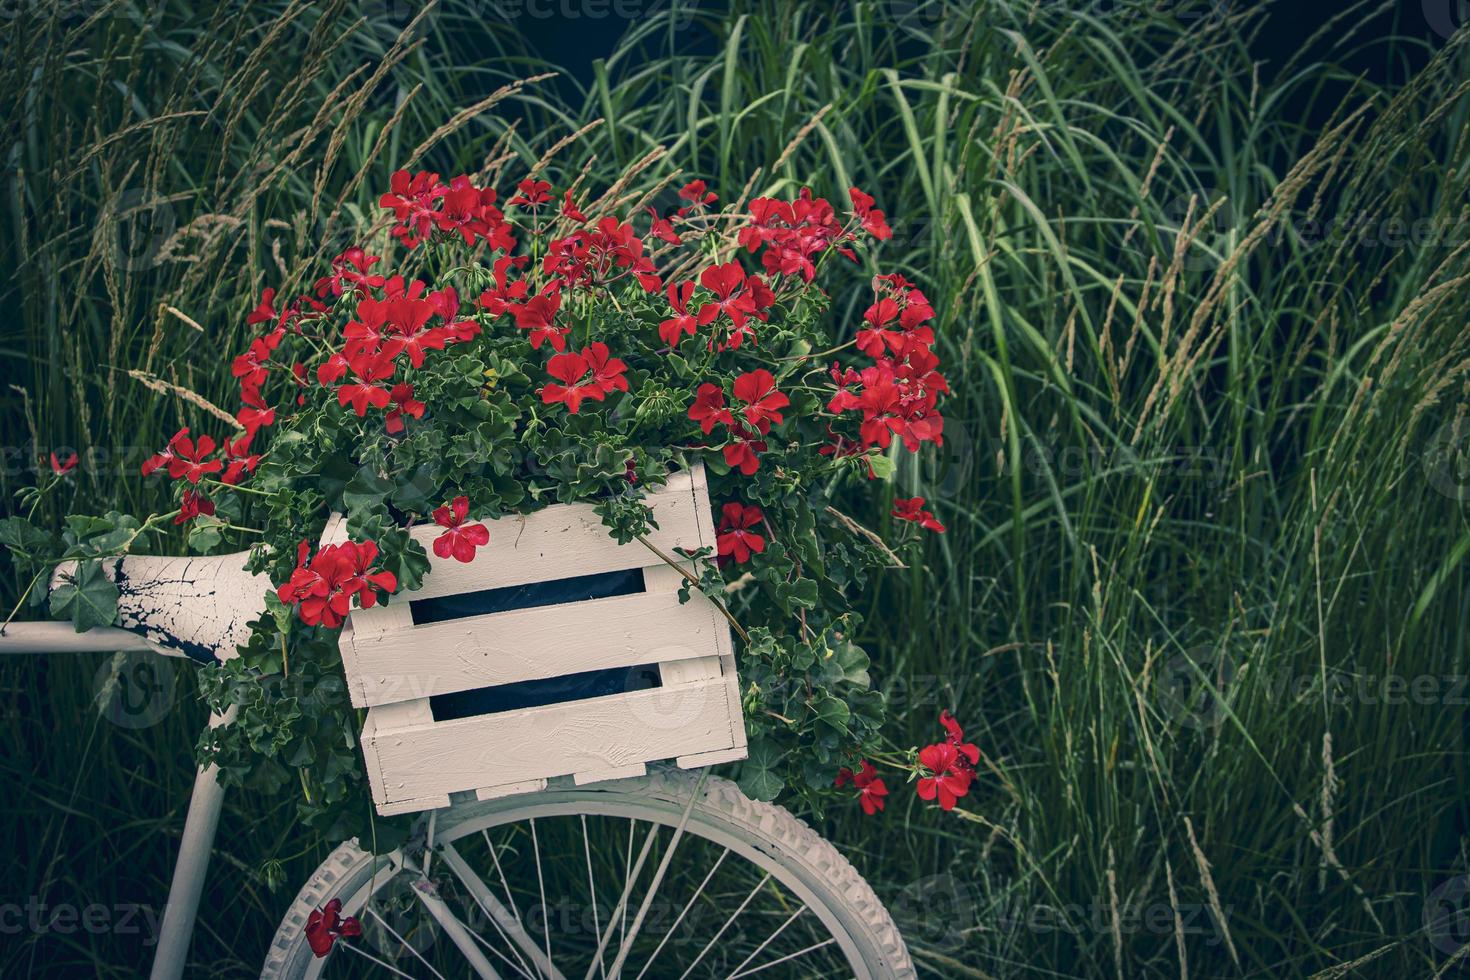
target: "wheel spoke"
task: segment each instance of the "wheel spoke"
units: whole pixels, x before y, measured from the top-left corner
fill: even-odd
[[[640,980],[647,971],[694,905],[724,860],[730,853],[730,849],[726,847],[689,900],[674,921],[662,940],[651,955],[635,979]]]
[[[657,834],[660,825],[652,821],[636,862],[625,874],[625,885],[616,908],[599,942],[596,952],[597,959],[590,963],[583,980],[590,980],[611,937],[617,919],[621,917],[626,923],[626,910],[634,882],[640,874]],[[631,843],[631,823],[630,825],[630,845]],[[631,845],[628,852],[631,856]]]
[[[395,930],[386,922],[378,912],[369,905],[368,912],[379,924],[383,928],[389,932],[403,947],[407,949],[437,977],[441,980],[446,980],[423,956],[419,951],[410,944]]]
[[[732,976],[729,980],[738,980],[738,978],[751,976],[764,970],[792,960],[811,952],[833,944],[838,941],[833,937],[777,959],[742,973]]]
[[[372,962],[398,976],[408,978],[408,980],[415,980],[415,978],[383,960],[349,943],[343,942],[342,947],[357,955],[362,957]]]
[[[453,913],[444,902],[431,882],[426,879],[421,879],[413,883],[413,890],[429,912],[449,936],[451,940],[482,980],[501,980],[500,976],[472,939],[470,931]]]
[[[566,980],[523,928],[518,917],[514,917],[494,896],[489,888],[452,844],[447,842],[440,845],[444,861],[465,887],[501,935],[506,940],[520,965],[518,969],[524,976],[533,977],[532,969],[521,956],[522,951],[529,955],[537,971],[551,980]]]
[[[734,969],[727,980],[731,980],[740,975],[741,971],[750,963],[794,921],[806,910],[806,906],[802,905],[790,916],[765,940]]]
[[[501,881],[508,905],[517,922],[521,921],[507,878],[502,869],[498,857],[498,851],[489,836],[488,830],[482,830],[481,832]]]
[[[588,885],[591,909],[594,921],[594,934],[600,935],[601,931],[593,870],[590,854],[590,847],[585,814],[579,814],[584,846],[584,851],[588,876]],[[600,976],[606,980],[606,971],[600,950],[597,959]]]
[[[695,803],[703,786],[705,769],[690,796],[668,846],[656,870],[636,915],[630,932],[624,936],[617,956],[611,969],[613,980],[619,980],[622,968],[631,950],[632,944],[636,939],[685,831]]]
[[[533,817],[529,822],[533,844],[536,868],[538,888],[543,916],[543,934],[546,960],[548,964],[552,964],[551,949],[550,910],[547,906],[536,825],[536,821]]]
[[[685,980],[693,970],[724,933],[771,878],[771,873],[767,872],[710,940],[695,959],[679,978],[679,980]]]

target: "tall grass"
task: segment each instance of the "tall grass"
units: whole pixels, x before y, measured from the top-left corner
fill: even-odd
[[[837,298],[837,315],[855,324],[867,273],[899,270],[920,282],[940,313],[941,345],[955,388],[939,464],[902,459],[896,492],[925,494],[951,530],[865,596],[869,645],[896,708],[892,738],[902,746],[930,741],[940,707],[955,708],[988,758],[963,818],[923,813],[896,791],[884,819],[830,813],[822,829],[847,849],[900,918],[918,962],[943,976],[1416,976],[1456,970],[1452,923],[1426,928],[1426,912],[1465,873],[1465,556],[1470,549],[1457,462],[1470,360],[1466,32],[1422,46],[1354,35],[1367,5],[1346,8],[1308,56],[1280,67],[1252,64],[1261,8],[1189,19],[1151,4],[994,3],[860,3],[835,15],[792,4],[739,3],[718,15],[682,9],[639,17],[584,90],[566,78],[516,92],[420,154],[441,169],[478,168],[504,145],[504,179],[516,179],[556,141],[601,118],[546,165],[552,181],[604,184],[642,160],[630,197],[684,175],[710,178],[726,201],[810,184],[832,196],[852,182],[879,196],[896,236]],[[6,433],[34,430],[39,444],[153,446],[192,408],[142,388],[126,368],[212,398],[228,387],[210,366],[235,346],[251,296],[369,218],[373,193],[448,117],[541,66],[520,53],[487,49],[512,31],[475,32],[476,10],[446,6],[406,33],[332,9],[263,5],[200,21],[173,7],[141,33],[126,16],[84,25],[47,20],[0,70],[21,132],[7,147],[13,201],[1,243],[15,318],[2,334],[19,395],[5,404]],[[22,889],[56,900],[161,901],[189,774],[187,745],[201,714],[179,677],[180,708],[154,727],[130,732],[97,723],[86,702],[96,664],[8,664],[7,776],[27,792],[3,805],[18,828]],[[196,950],[202,967],[248,974],[287,897],[267,889],[259,855],[288,840],[287,892],[323,854],[294,830],[289,800],[238,797],[224,819],[215,892]],[[111,938],[30,935],[8,965],[106,964],[127,976],[148,954]],[[166,204],[177,224],[147,261],[118,260],[113,216]],[[1374,43],[1424,66],[1392,84],[1370,82],[1332,63]],[[84,478],[77,494],[90,507],[141,505],[143,484],[108,473]]]

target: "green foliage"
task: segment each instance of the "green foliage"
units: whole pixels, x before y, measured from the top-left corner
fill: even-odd
[[[885,734],[899,747],[933,740],[938,709],[955,708],[992,763],[963,804],[990,823],[943,822],[911,809],[897,780],[882,818],[830,807],[822,831],[842,844],[897,916],[920,963],[943,975],[1179,976],[1185,959],[1191,976],[1431,976],[1447,959],[1425,933],[1427,896],[1465,872],[1466,731],[1452,680],[1426,701],[1335,682],[1466,676],[1465,510],[1429,449],[1457,443],[1467,309],[1463,235],[1466,36],[1410,41],[1364,36],[1351,5],[1293,65],[1256,65],[1247,41],[1272,7],[1137,3],[857,4],[837,16],[798,4],[743,3],[730,15],[646,16],[631,24],[597,91],[548,90],[475,117],[477,144],[441,140],[425,153],[441,173],[477,168],[514,116],[531,116],[507,147],[528,168],[554,140],[606,111],[615,119],[548,164],[547,179],[601,181],[653,145],[669,148],[636,182],[646,188],[678,169],[737,189],[759,167],[752,195],[818,178],[819,194],[854,182],[880,197],[897,235],[873,261],[924,276],[957,391],[939,463],[879,462],[896,493],[927,495],[951,530],[942,539],[893,546],[905,565],[868,576],[854,636],[897,717]],[[193,368],[196,355],[241,347],[240,313],[277,274],[273,251],[305,282],[305,241],[369,212],[388,167],[523,61],[491,51],[508,36],[449,4],[413,57],[398,55],[344,127],[341,154],[327,165],[322,132],[277,170],[337,79],[391,47],[388,25],[271,34],[264,5],[218,5],[221,25],[101,19],[85,32],[25,5],[2,69],[25,134],[0,254],[18,301],[3,330],[44,441],[102,450],[161,444],[179,423],[176,405],[112,369],[144,369],[224,404],[232,387]],[[46,881],[62,865],[79,887],[161,895],[193,762],[181,751],[204,718],[192,704],[152,730],[88,738],[93,662],[5,662],[7,689],[45,694],[4,728],[9,755],[20,879]],[[216,904],[195,943],[199,962],[251,972],[290,892],[320,860],[291,798],[239,790],[225,816]],[[146,218],[168,201],[178,227],[223,213],[214,244],[131,269],[93,232],[113,201]],[[1228,658],[1227,708],[1193,716],[1165,697],[1201,650]],[[85,467],[74,480],[84,510],[156,511],[163,501],[139,481]],[[757,701],[743,786],[758,797],[779,786],[786,734]],[[135,977],[148,952],[120,967],[113,937],[83,950],[31,935],[6,963],[89,963]],[[1411,83],[1379,87],[1329,63],[1364,46],[1381,62],[1427,61]],[[277,526],[314,539],[321,502],[282,502]],[[1174,905],[1198,913],[1181,941],[1143,916]],[[276,36],[258,85],[237,75],[256,37]],[[886,510],[837,493],[827,502],[879,531]],[[1133,914],[1116,935],[1091,917],[1115,892]],[[639,382],[632,389],[653,426],[679,413]],[[850,291],[832,289],[839,341],[858,321]],[[20,397],[3,403],[5,432],[28,431]],[[1234,946],[1210,914],[1202,854]],[[55,528],[71,500],[59,494],[34,526]],[[1382,233],[1393,221],[1432,229],[1408,242]],[[302,851],[255,875],[285,839]],[[217,112],[211,120],[162,118],[162,108]],[[158,308],[166,301],[207,328],[203,335]],[[422,80],[380,148],[374,136]],[[1366,227],[1365,235],[1323,231],[1331,217]],[[1190,197],[1225,203],[1203,224]],[[35,570],[22,569],[6,587],[17,596]],[[122,200],[133,172],[145,194]]]

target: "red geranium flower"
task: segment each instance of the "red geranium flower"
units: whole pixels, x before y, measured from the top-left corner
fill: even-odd
[[[740,471],[745,476],[753,475],[759,468],[759,453],[766,451],[768,445],[757,438],[757,432],[737,423],[733,428],[734,439],[723,448],[723,454],[727,465]]]
[[[573,220],[584,222],[588,220],[585,214],[582,213],[574,202],[571,190],[567,190],[564,195],[564,199],[561,209],[561,213],[562,217]]]
[[[223,447],[225,457],[229,462],[220,478],[221,482],[231,485],[236,485],[247,472],[253,473],[261,458],[260,454],[250,454],[249,448],[255,434],[255,431],[248,431],[236,440],[226,440]]]
[[[772,423],[779,424],[784,420],[780,410],[790,404],[789,397],[776,390],[773,375],[764,368],[742,374],[734,383],[733,390],[735,398],[748,404],[741,414],[763,435],[768,434]]]
[[[210,436],[201,436],[196,443],[189,435],[189,429],[181,429],[169,443],[171,455],[167,462],[169,476],[173,479],[185,478],[192,484],[197,484],[206,475],[219,472],[223,467],[222,461],[205,459],[216,450],[216,441]]]
[[[319,958],[327,955],[338,938],[349,938],[362,936],[362,928],[357,918],[352,916],[339,918],[342,905],[341,900],[334,898],[323,907],[314,910],[310,913],[305,931],[308,943],[314,955]]]
[[[389,389],[377,383],[392,377],[395,367],[392,357],[385,351],[373,351],[365,350],[355,356],[349,356],[346,361],[357,381],[340,386],[337,392],[338,404],[344,407],[351,404],[358,417],[365,417],[368,406],[380,409],[385,408],[390,400]]]
[[[870,816],[884,810],[888,791],[886,785],[868,760],[862,760],[859,770],[856,774],[846,767],[840,768],[834,783],[834,787],[841,788],[851,783],[858,789],[860,803],[865,813]]]
[[[719,198],[712,192],[707,192],[707,186],[705,181],[697,179],[690,182],[678,191],[678,197],[688,201],[695,207],[703,207],[715,203]]]
[[[707,435],[711,433],[716,422],[730,426],[734,424],[733,414],[726,406],[724,391],[718,386],[712,383],[704,383],[697,389],[695,401],[688,410],[688,418],[700,424],[702,432]]]
[[[922,509],[926,499],[920,496],[912,498],[895,498],[891,515],[899,519],[919,524],[922,528],[939,533],[946,531],[945,526],[937,520],[931,512]]]
[[[318,279],[314,287],[318,296],[340,296],[348,287],[363,290],[370,288],[381,288],[385,281],[382,275],[370,274],[370,268],[381,260],[381,256],[369,255],[361,247],[352,246],[331,260],[332,275]]]
[[[525,280],[507,281],[510,268],[522,269],[530,259],[526,256],[500,256],[495,261],[492,268],[495,286],[482,292],[479,300],[480,306],[493,316],[497,317],[511,309],[520,301],[524,300],[529,290],[529,285]]]
[[[518,184],[518,194],[510,199],[507,203],[512,206],[520,205],[529,207],[534,210],[550,202],[551,198],[550,192],[551,188],[550,183],[527,178]]]
[[[763,553],[766,545],[764,537],[748,529],[761,523],[764,517],[760,507],[737,502],[723,504],[721,521],[717,532],[717,554],[723,558],[733,557],[737,563],[744,563],[754,554]]]
[[[972,743],[965,742],[963,729],[947,709],[943,709],[940,715],[940,723],[946,729],[948,742],[956,747],[960,754],[973,766],[978,764],[980,756],[980,750]]]
[[[388,394],[393,406],[385,413],[385,428],[391,435],[404,431],[405,425],[402,418],[406,415],[416,419],[422,419],[426,409],[425,403],[414,399],[414,387],[410,384],[401,382],[394,385]]]
[[[179,513],[172,522],[176,525],[184,524],[200,515],[211,516],[215,514],[215,505],[208,499],[198,494],[192,489],[185,489],[182,496]]]
[[[695,289],[695,282],[686,280],[683,284],[668,283],[667,296],[675,316],[660,323],[659,334],[662,341],[671,347],[676,347],[682,338],[681,334],[693,336],[697,328],[697,317],[689,312],[688,304]]]
[[[451,557],[458,561],[467,563],[473,560],[476,548],[488,544],[490,531],[481,523],[464,524],[468,511],[468,498],[462,495],[455,498],[448,507],[442,506],[432,511],[435,524],[448,529],[433,541],[434,554],[445,560]]]
[[[671,245],[683,245],[683,239],[675,232],[671,223],[667,218],[661,218],[654,207],[648,207],[647,210],[651,216],[650,234]]]
[[[277,316],[274,306],[275,289],[267,287],[263,290],[259,303],[247,316],[246,321],[247,325],[273,321]]]
[[[440,181],[439,174],[422,171],[410,176],[407,170],[400,170],[391,175],[390,192],[380,196],[380,207],[392,208],[398,223],[390,232],[408,248],[413,249],[431,232],[437,216],[436,204],[450,189]]]
[[[321,625],[334,629],[341,626],[347,616],[354,594],[363,608],[370,608],[377,603],[377,588],[392,593],[397,587],[397,578],[389,571],[372,569],[378,553],[376,542],[369,541],[358,544],[351,542],[325,546],[308,563],[309,543],[303,539],[298,548],[298,565],[287,582],[277,590],[278,597],[284,604],[297,605],[301,620],[308,625]]]
[[[891,238],[892,233],[886,221],[884,212],[873,207],[875,199],[852,186],[849,191],[855,214],[860,220],[864,229],[876,239],[882,240]]]
[[[974,775],[974,770],[966,764],[956,745],[947,741],[926,746],[919,754],[919,763],[928,774],[919,779],[916,785],[917,794],[922,800],[931,801],[937,798],[942,810],[950,810],[955,806],[957,799],[967,794]]]
[[[583,399],[601,401],[614,390],[628,391],[628,383],[624,375],[627,366],[621,359],[610,357],[606,344],[595,342],[580,352],[559,354],[552,357],[547,366],[548,372],[563,384],[547,384],[539,391],[545,404],[560,402],[566,405],[570,413],[577,414]],[[591,377],[583,380],[590,373]]]
[[[518,328],[530,331],[529,340],[533,349],[539,350],[543,342],[549,341],[553,349],[558,352],[565,351],[566,337],[570,331],[569,327],[558,326],[553,322],[561,304],[560,292],[552,290],[538,294],[522,304],[509,307],[512,311]]]
[[[50,453],[50,464],[54,474],[60,476],[67,474],[77,466],[79,458],[77,453],[73,452],[64,460],[59,460],[57,455],[54,451]]]

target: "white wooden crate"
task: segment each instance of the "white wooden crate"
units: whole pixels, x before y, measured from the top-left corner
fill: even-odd
[[[352,610],[339,643],[352,704],[369,709],[361,744],[377,810],[385,816],[447,806],[452,792],[474,791],[480,799],[540,790],[550,777],[572,775],[579,784],[643,774],[647,762],[672,758],[685,768],[745,758],[746,740],[729,626],[715,605],[696,591],[682,605],[677,594],[682,576],[639,542],[618,546],[589,504],[570,504],[486,522],[491,540],[469,564],[435,557],[430,544],[444,529],[428,523],[410,531],[429,552],[432,569],[420,590],[394,595],[391,605]],[[431,697],[610,668],[657,664],[660,687],[435,722]],[[641,570],[644,592],[510,610],[415,625],[410,602],[632,569]],[[703,465],[698,465],[647,495],[658,525],[647,538],[662,552],[714,546],[715,539]],[[346,540],[344,521],[329,524],[323,543]]]

